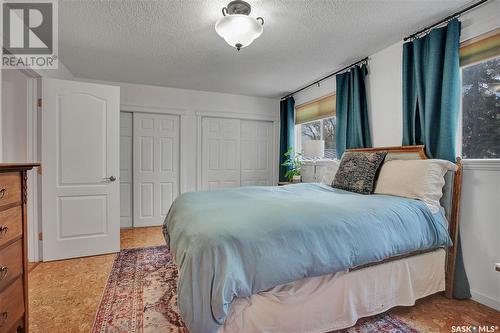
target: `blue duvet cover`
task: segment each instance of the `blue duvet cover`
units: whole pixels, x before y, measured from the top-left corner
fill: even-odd
[[[317,276],[345,270],[360,265],[415,251],[450,245],[446,221],[441,213],[433,214],[422,201],[383,195],[362,195],[336,189],[321,184],[297,184],[281,187],[249,187],[183,194],[173,203],[164,223],[164,236],[179,267],[178,303],[181,315],[191,333],[214,332],[223,324],[232,301],[236,297],[246,297],[279,285],[307,277]]]

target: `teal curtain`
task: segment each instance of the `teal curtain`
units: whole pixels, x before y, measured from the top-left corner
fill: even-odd
[[[413,145],[424,144],[428,156],[432,158],[440,158],[455,161],[456,155],[456,138],[460,105],[460,71],[459,60],[460,22],[455,18],[447,26],[432,30],[428,35],[403,44],[403,145]]]
[[[295,102],[293,97],[288,97],[290,98],[285,99],[280,102],[280,139],[279,178],[280,181],[285,181],[287,180],[284,176],[287,171],[287,168],[281,165],[285,160],[284,155],[290,147],[294,148],[294,108]]]
[[[365,64],[362,65],[354,67],[344,73],[336,75],[336,145],[337,155],[339,159],[347,148],[361,148],[372,147],[369,123],[365,83],[366,76],[368,72]]]
[[[413,145],[424,144],[428,157],[455,161],[456,155],[456,143],[461,91],[459,57],[459,48],[461,24],[457,19],[453,19],[447,26],[432,30],[428,35],[403,44],[403,145]],[[454,276],[454,298],[471,298],[470,289],[464,266],[459,236],[457,247],[457,253],[456,268]]]

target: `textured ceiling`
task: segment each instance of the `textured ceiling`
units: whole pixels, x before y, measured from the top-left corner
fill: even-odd
[[[261,16],[265,19],[264,32],[254,43],[238,52],[215,33],[214,24],[221,16],[221,9],[229,1],[213,0],[165,0],[161,1],[103,0],[60,0],[59,5],[59,18],[60,58],[76,77],[240,94],[271,97],[278,97],[351,62],[376,52],[400,40],[407,35],[450,14],[470,0],[395,0],[391,1],[373,0],[250,0],[253,17]]]

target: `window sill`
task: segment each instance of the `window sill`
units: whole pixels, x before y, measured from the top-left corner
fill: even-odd
[[[339,162],[339,160],[333,159],[317,159],[315,160],[302,160],[303,164],[306,165],[315,165],[313,164],[319,165],[323,165],[328,164],[334,162]]]
[[[474,170],[495,171],[500,171],[500,159],[464,159],[463,162],[463,166],[464,170]]]

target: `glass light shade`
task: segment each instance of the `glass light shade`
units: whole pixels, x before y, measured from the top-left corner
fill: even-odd
[[[223,17],[216,22],[215,29],[218,34],[230,45],[237,48],[237,44],[241,44],[241,47],[245,47],[249,45],[263,33],[263,27],[261,22],[247,15],[237,14],[229,15]]]

